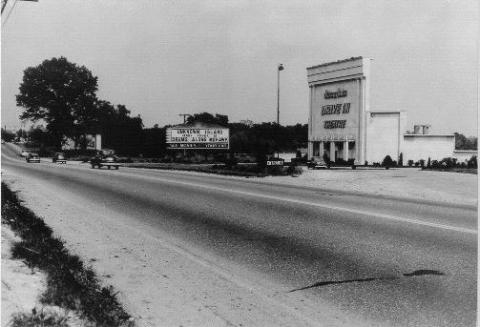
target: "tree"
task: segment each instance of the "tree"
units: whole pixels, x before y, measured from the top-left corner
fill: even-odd
[[[1,131],[1,139],[4,141],[8,142],[12,142],[15,138],[15,133],[7,130],[7,129],[2,128]]]
[[[95,105],[97,111],[95,121],[94,119],[90,127],[97,132],[102,134],[102,142],[105,147],[114,149],[119,153],[129,155],[136,155],[142,151],[143,139],[143,123],[140,116],[134,117],[130,117],[130,111],[123,105],[113,106],[109,101],[98,100]]]
[[[25,68],[23,79],[19,89],[19,93],[16,97],[17,105],[25,108],[19,119],[29,119],[34,122],[39,121],[44,121],[48,132],[54,137],[56,147],[60,147],[66,137],[78,138],[79,134],[84,134],[89,127],[88,123],[92,121],[95,114],[95,106],[96,92],[98,88],[97,79],[86,67],[77,65],[68,61],[65,57],[61,57],[43,61],[39,66]]]
[[[227,115],[215,114],[215,116],[209,113],[205,112],[201,113],[200,113],[192,115],[187,118],[187,124],[191,124],[195,122],[200,122],[208,124],[215,124],[223,126],[227,126],[228,124],[228,117]]]
[[[477,137],[466,137],[462,134],[456,132],[454,133],[455,137],[455,149],[460,150],[476,150],[477,148]]]

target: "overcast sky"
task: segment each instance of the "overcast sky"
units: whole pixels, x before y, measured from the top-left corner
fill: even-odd
[[[433,133],[452,133],[456,131],[469,135],[477,134],[479,9],[477,0],[349,1],[278,1],[237,1],[87,0],[40,0],[36,2],[18,2],[6,22],[5,18],[15,0],[10,0],[2,18],[2,125],[19,125],[18,117],[21,111],[14,103],[25,67],[39,65],[43,60],[61,56],[90,69],[99,79],[99,97],[115,104],[125,104],[135,115],[140,114],[146,126],[181,123],[180,113],[212,112],[229,115],[230,121],[249,119],[255,122],[274,121],[276,117],[276,68],[278,63],[286,65],[281,74],[281,124],[308,123],[308,90],[305,67],[355,56],[372,57],[371,109],[375,111],[403,110],[407,112],[409,130],[416,123],[431,123]]]

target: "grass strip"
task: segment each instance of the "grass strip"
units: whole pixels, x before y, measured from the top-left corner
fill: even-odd
[[[54,237],[51,229],[30,210],[22,206],[16,194],[10,190],[6,184],[1,182],[2,222],[7,224],[23,239],[13,245],[12,254],[14,258],[23,260],[30,267],[38,268],[47,274],[47,288],[41,298],[41,302],[48,305],[56,305],[60,307],[78,312],[82,318],[86,319],[98,326],[134,326],[133,320],[124,310],[118,301],[112,287],[102,287],[99,281],[91,268],[86,267],[78,256],[69,254],[62,241]]]

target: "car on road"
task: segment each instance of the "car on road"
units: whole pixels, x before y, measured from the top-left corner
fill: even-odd
[[[52,159],[52,161],[53,163],[66,164],[66,160],[64,154],[60,152],[58,153],[56,153]]]
[[[324,161],[316,161],[312,159],[312,160],[307,162],[307,165],[308,169],[326,169],[330,168],[330,165],[325,163]]]
[[[115,157],[111,155],[106,156],[98,155],[97,155],[90,160],[91,166],[93,168],[98,167],[99,169],[103,167],[108,167],[106,168],[111,169],[113,168],[117,170],[119,169],[119,163],[117,163]]]
[[[40,158],[38,154],[36,153],[29,153],[27,157],[26,156],[26,161],[29,163],[40,163]]]

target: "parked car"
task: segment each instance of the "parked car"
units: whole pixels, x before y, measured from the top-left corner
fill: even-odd
[[[29,163],[40,163],[40,158],[38,154],[36,153],[29,153],[27,157],[26,156],[26,161]]]
[[[64,154],[59,152],[60,153],[56,153],[52,159],[52,161],[53,163],[66,164],[66,160],[64,156]]]
[[[330,165],[325,163],[324,161],[316,161],[312,159],[313,160],[307,161],[307,165],[308,169],[321,169],[330,168]]]
[[[117,170],[119,169],[119,163],[117,163],[115,157],[110,155],[108,156],[97,155],[90,160],[91,166],[92,168],[99,167],[97,168],[106,167],[109,169],[113,168]]]

